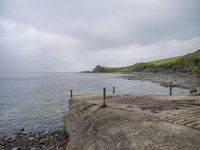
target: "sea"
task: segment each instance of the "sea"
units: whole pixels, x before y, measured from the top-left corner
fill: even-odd
[[[0,137],[7,136],[13,134],[20,129],[23,128],[28,132],[50,131],[59,129],[64,128],[63,117],[68,111],[68,102],[70,95],[70,91],[72,88],[74,97],[84,95],[103,95],[103,88],[106,87],[107,95],[112,95],[112,87],[115,86],[116,94],[146,94],[169,95],[169,88],[162,87],[157,83],[152,83],[149,81],[132,80],[128,80],[120,78],[121,74],[101,73],[58,73],[56,72],[52,73],[47,72],[39,73],[40,72],[32,73],[28,73],[0,73]],[[179,88],[173,88],[173,95],[188,95],[188,90]]]

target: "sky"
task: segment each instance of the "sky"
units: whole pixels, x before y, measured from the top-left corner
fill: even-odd
[[[88,70],[92,70],[96,65],[111,66],[124,66],[133,64],[139,62],[143,62],[186,54],[194,51],[200,48],[200,0],[0,0],[0,72],[70,72]]]

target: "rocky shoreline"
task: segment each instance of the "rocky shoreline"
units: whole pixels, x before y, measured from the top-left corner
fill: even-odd
[[[173,74],[151,73],[138,72],[134,72],[131,74],[125,75],[121,75],[120,78],[122,78],[130,80],[135,80],[150,81],[153,83],[160,83],[160,86],[169,87],[169,82],[171,82],[173,83],[173,87],[176,87],[188,89],[190,90],[190,94],[194,96],[196,95],[200,95],[200,76],[194,76],[183,74]]]
[[[65,150],[66,144],[68,143],[69,139],[69,137],[65,130],[58,130],[46,132],[47,131],[37,132],[27,132],[23,129],[21,129],[13,135],[6,137],[0,138],[0,150]]]

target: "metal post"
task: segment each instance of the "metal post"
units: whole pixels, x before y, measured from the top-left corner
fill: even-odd
[[[74,91],[70,90],[70,95],[71,99],[73,96],[73,92]]]
[[[172,95],[172,82],[170,82],[170,93],[168,94]]]
[[[113,94],[115,94],[115,86],[113,86]]]
[[[106,88],[103,88],[103,103],[102,107],[106,107]]]

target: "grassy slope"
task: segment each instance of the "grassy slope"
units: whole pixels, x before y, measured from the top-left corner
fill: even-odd
[[[174,57],[160,60],[158,60],[150,62],[151,63],[155,65],[162,65],[168,63],[173,63],[178,60],[181,56],[177,56],[179,57]]]
[[[197,50],[196,52],[181,56],[170,58],[159,60],[149,62],[145,63],[139,63],[132,65],[124,67],[106,67],[98,66],[92,71],[95,72],[116,72],[127,73],[135,71],[155,72],[163,71],[169,69],[171,69],[175,68],[176,70],[189,72],[200,73],[200,50]]]

